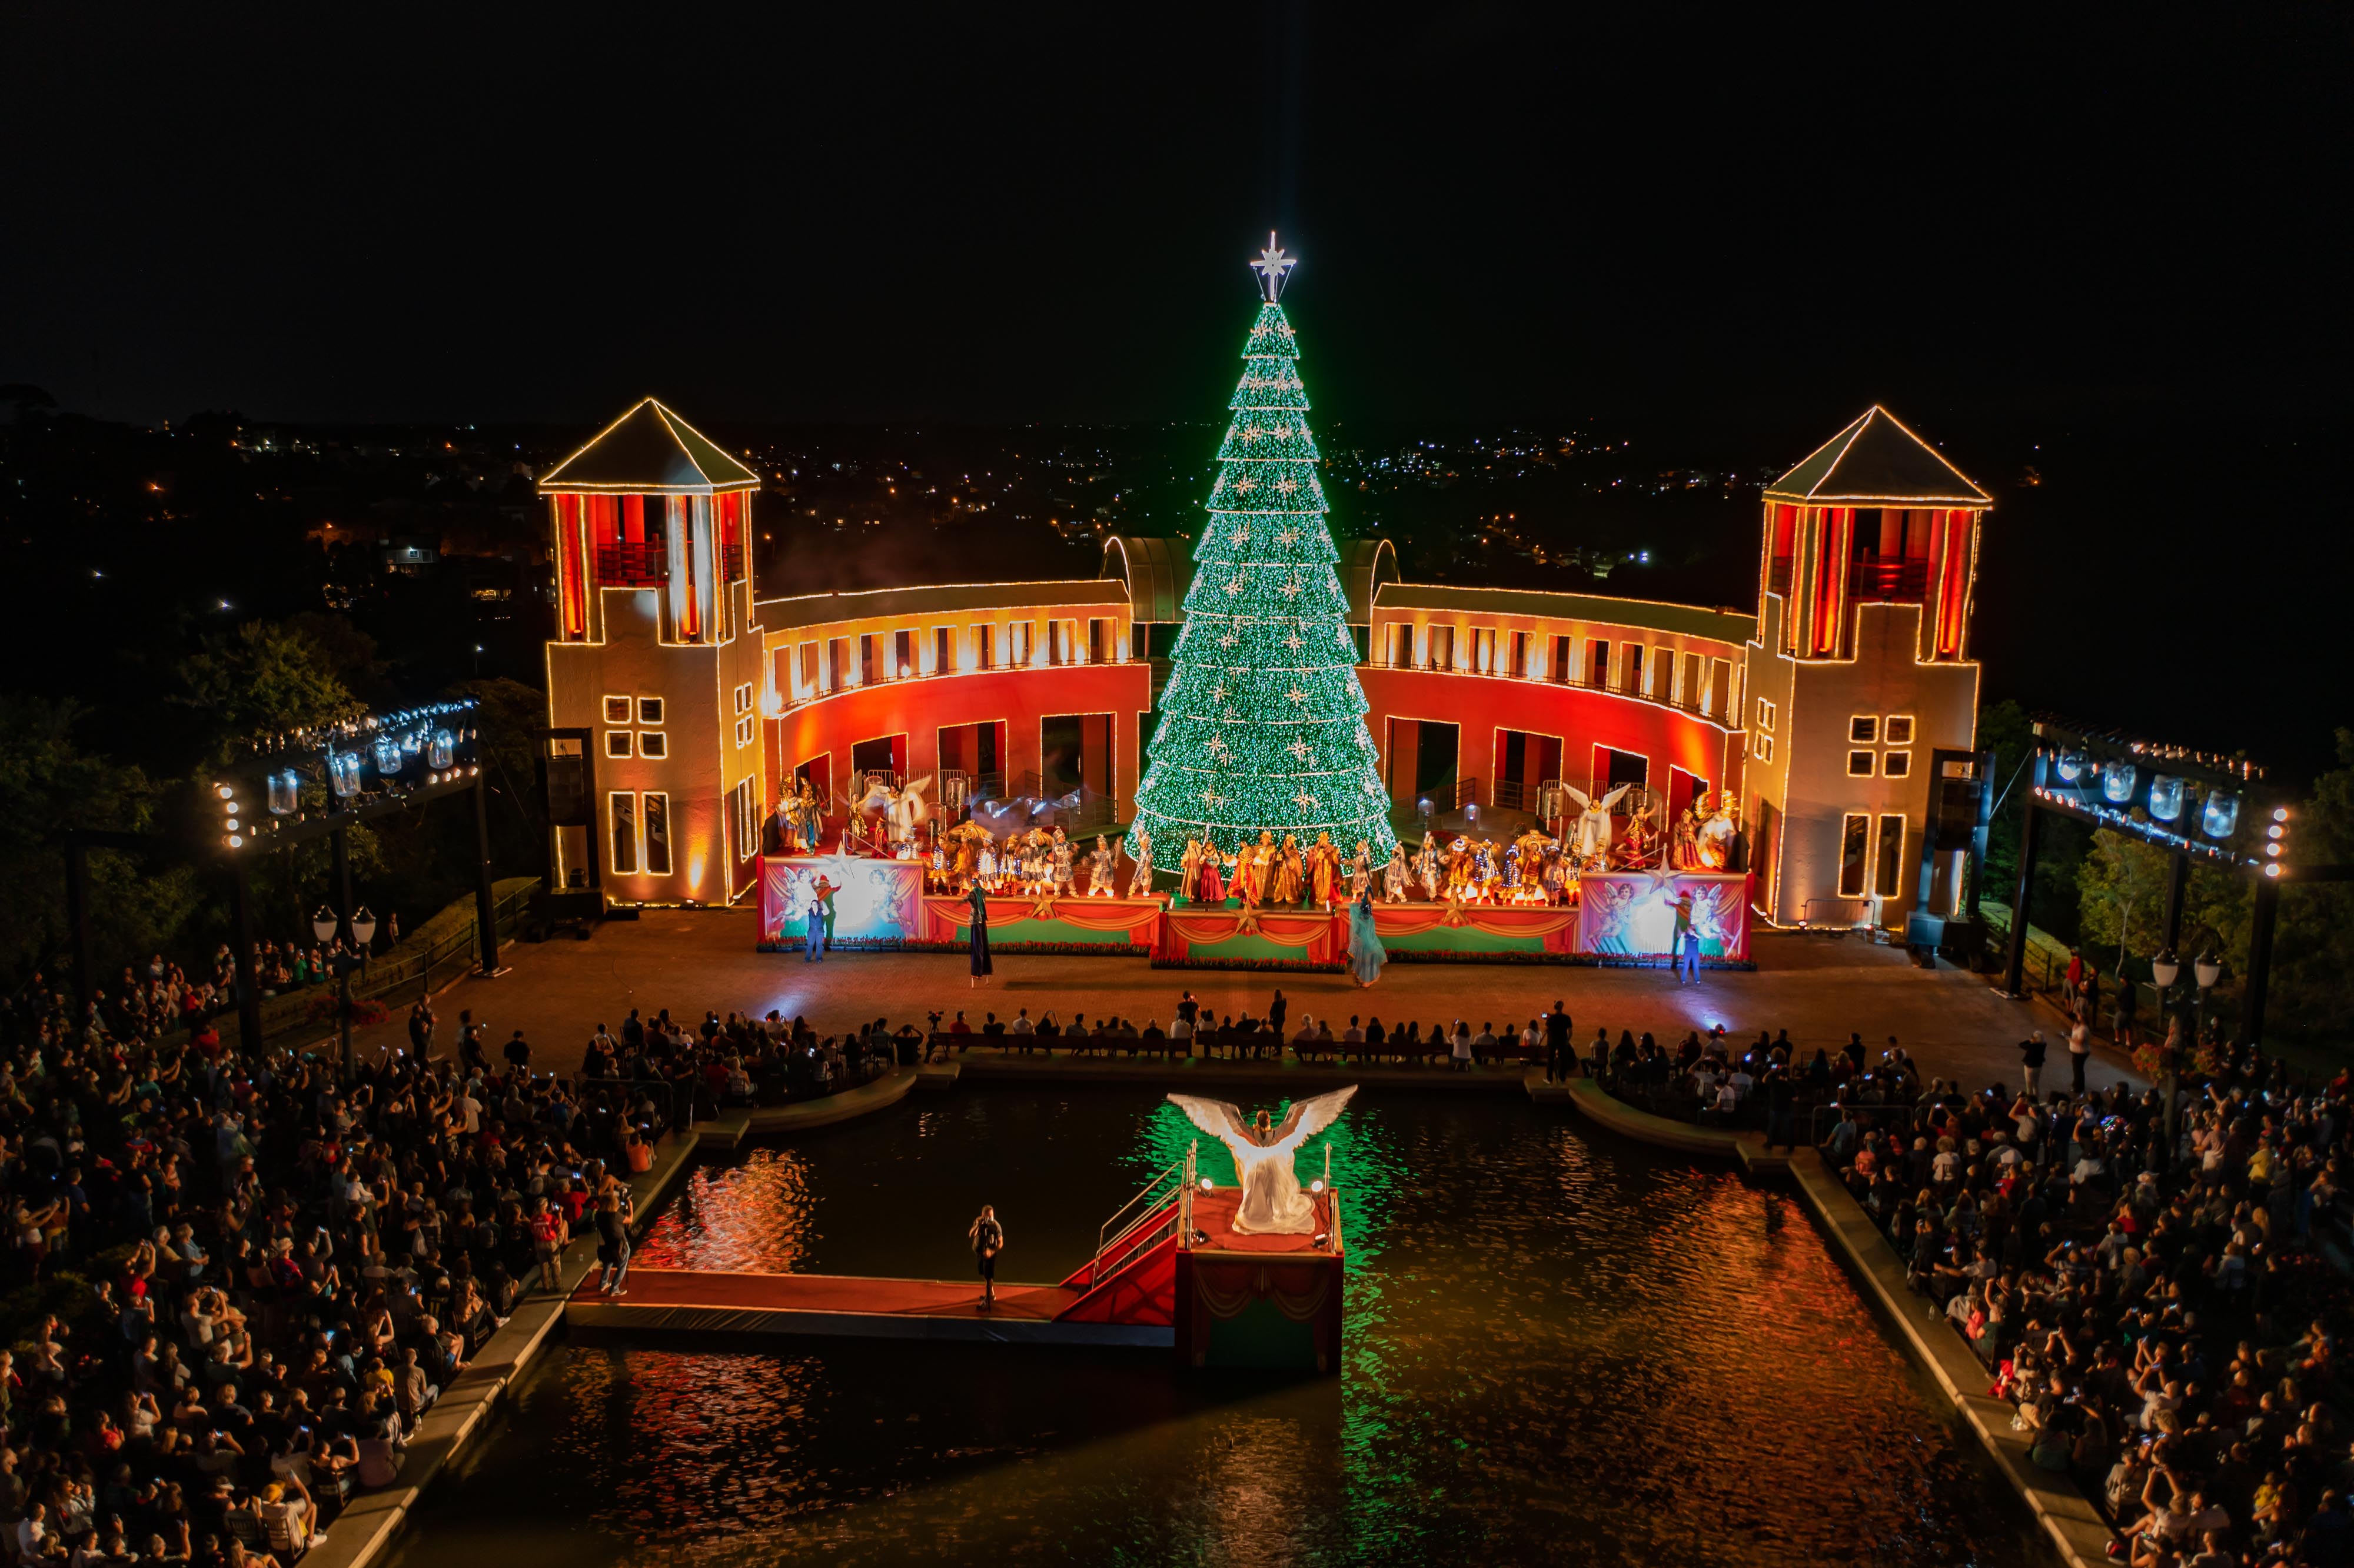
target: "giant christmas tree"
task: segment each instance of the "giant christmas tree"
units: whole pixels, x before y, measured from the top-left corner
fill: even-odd
[[[1303,848],[1326,831],[1346,857],[1363,840],[1378,864],[1394,844],[1360,683],[1318,468],[1295,333],[1278,300],[1293,260],[1275,247],[1273,238],[1257,262],[1264,298],[1246,344],[1196,562],[1137,808],[1135,829],[1151,834],[1157,863],[1172,868],[1187,837],[1205,839],[1228,852],[1264,831],[1298,834]]]

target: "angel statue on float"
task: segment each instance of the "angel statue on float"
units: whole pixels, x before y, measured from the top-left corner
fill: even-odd
[[[1297,1181],[1292,1160],[1307,1139],[1332,1125],[1357,1089],[1352,1086],[1294,1103],[1279,1127],[1264,1109],[1249,1123],[1234,1104],[1179,1094],[1167,1096],[1199,1128],[1224,1142],[1233,1153],[1239,1178],[1241,1202],[1230,1227],[1237,1234],[1311,1234],[1317,1229],[1314,1204]]]

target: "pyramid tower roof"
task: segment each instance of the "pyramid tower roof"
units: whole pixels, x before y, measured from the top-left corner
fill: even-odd
[[[758,478],[747,465],[731,456],[651,396],[639,402],[538,481],[540,490],[689,494],[705,494],[758,487]]]
[[[1991,499],[1934,449],[1879,405],[1875,405],[1808,458],[1764,490],[1766,499],[1809,505],[1991,506]]]

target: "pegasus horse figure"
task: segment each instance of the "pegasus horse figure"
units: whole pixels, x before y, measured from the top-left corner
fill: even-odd
[[[1264,1109],[1251,1122],[1232,1104],[1175,1093],[1167,1096],[1199,1128],[1225,1143],[1235,1157],[1243,1199],[1231,1228],[1238,1234],[1311,1234],[1316,1228],[1314,1204],[1297,1181],[1292,1160],[1308,1139],[1331,1126],[1357,1089],[1352,1086],[1294,1103],[1279,1127]]]

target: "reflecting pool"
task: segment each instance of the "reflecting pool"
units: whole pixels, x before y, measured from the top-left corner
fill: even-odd
[[[1361,1094],[1329,1139],[1349,1245],[1346,1361],[1336,1378],[1178,1375],[1161,1356],[841,1341],[561,1345],[518,1381],[498,1431],[434,1489],[403,1541],[398,1568],[666,1563],[1066,1562],[1097,1563],[2043,1563],[2051,1559],[2031,1520],[1930,1385],[1893,1346],[1794,1201],[1655,1150],[1589,1137],[1563,1112],[1500,1097]],[[1087,1259],[1102,1219],[1196,1136],[1175,1108],[1143,1092],[966,1090],[704,1168],[647,1237],[642,1264],[961,1278],[971,1271],[964,1232],[980,1202],[994,1202],[1009,1231],[1005,1278],[1051,1281]],[[1225,1150],[1203,1139],[1203,1170],[1231,1179]],[[1324,1169],[1320,1140],[1300,1160],[1303,1179]]]

